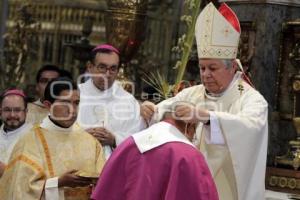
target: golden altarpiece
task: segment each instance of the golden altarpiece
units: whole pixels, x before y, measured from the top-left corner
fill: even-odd
[[[299,173],[300,165],[300,19],[284,23],[282,27],[280,55],[279,61],[280,65],[278,69],[278,79],[277,83],[278,91],[276,99],[277,99],[277,104],[276,104],[278,112],[276,114],[278,118],[277,120],[281,120],[290,121],[294,128],[294,138],[288,142],[288,149],[285,154],[276,156],[274,162],[274,167],[269,167],[267,170],[266,184],[267,188],[273,190],[300,194],[300,171]]]
[[[145,68],[152,71],[154,67],[162,69],[163,73],[168,73],[168,69],[177,58],[175,54],[171,52],[172,47],[177,43],[179,26],[181,4],[179,0],[166,0],[162,1],[152,0],[145,0],[141,1],[131,0],[126,1],[112,0],[88,0],[84,1],[76,0],[64,0],[58,1],[46,0],[42,1],[38,0],[28,0],[24,1],[18,0],[9,0],[9,14],[7,24],[8,29],[13,27],[15,18],[19,10],[20,5],[28,2],[33,12],[35,20],[40,23],[41,28],[35,38],[36,45],[31,47],[37,52],[31,62],[32,68],[31,76],[26,79],[29,83],[34,83],[32,74],[35,74],[37,69],[44,64],[48,63],[52,63],[71,71],[76,71],[81,64],[74,57],[74,52],[68,45],[80,41],[84,33],[87,36],[91,45],[102,43],[107,41],[106,31],[113,34],[108,35],[108,39],[113,41],[123,39],[129,31],[136,32],[136,37],[131,33],[127,45],[121,45],[120,49],[126,49],[127,56],[131,57],[132,52],[136,51],[139,45],[139,60],[143,59],[146,62],[137,62],[138,59],[133,59],[132,65],[137,69]],[[128,23],[131,21],[136,21],[136,26],[132,26],[129,30],[129,26],[124,26],[124,23]],[[133,76],[139,78],[136,70],[132,70]],[[147,11],[143,2],[149,2]],[[106,20],[109,14],[113,14],[110,20]],[[123,4],[129,6],[119,9]],[[134,15],[131,19],[129,13]],[[144,21],[147,14],[147,19],[144,24]],[[82,29],[86,29],[85,33]]]

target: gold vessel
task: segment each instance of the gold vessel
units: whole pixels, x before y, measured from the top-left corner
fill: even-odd
[[[146,17],[148,2],[148,0],[107,0],[108,9],[106,13],[105,23],[106,25],[106,36],[108,43],[109,43],[117,47],[120,51],[123,58],[125,62],[128,62],[136,52],[144,38],[144,34],[146,29]]]
[[[293,124],[297,134],[296,140],[293,140],[289,141],[289,149],[287,153],[285,155],[281,156],[276,156],[275,159],[275,166],[279,164],[281,165],[292,166],[297,171],[300,166],[300,116],[300,75],[295,75],[293,79],[292,86],[294,94],[293,93],[294,99],[294,112],[293,110],[294,115],[293,120]]]
[[[293,140],[289,142],[289,149],[287,153],[283,156],[276,156],[275,159],[275,166],[279,164],[285,165],[288,166],[292,166],[297,171],[300,166],[300,68],[299,70],[300,62],[300,43],[298,42],[297,41],[289,54],[289,59],[290,61],[297,71],[293,77],[292,81],[293,99],[293,124],[297,134],[296,140]]]
[[[296,117],[294,118],[293,119],[293,123],[295,128],[297,132],[297,136],[296,140],[293,140],[289,142],[289,149],[287,153],[283,156],[276,156],[275,161],[275,166],[279,164],[283,165],[292,166],[297,171],[300,166],[300,117]]]

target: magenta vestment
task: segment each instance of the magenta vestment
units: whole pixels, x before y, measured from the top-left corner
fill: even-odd
[[[218,194],[211,174],[204,158],[200,152],[194,146],[180,142],[169,142],[141,154],[133,138],[129,137],[115,150],[106,164],[101,174],[97,185],[92,195],[92,199],[99,200],[218,200]]]

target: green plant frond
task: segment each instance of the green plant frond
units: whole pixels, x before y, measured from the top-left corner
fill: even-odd
[[[189,4],[191,0],[185,0],[184,3],[184,5],[188,5]]]
[[[7,30],[9,31],[3,35],[4,43],[3,53],[0,59],[1,67],[2,69],[0,75],[0,90],[4,89],[9,85],[17,85],[24,86],[23,84],[25,80],[26,64],[30,55],[29,54],[33,48],[29,45],[33,35],[37,33],[41,26],[40,23],[34,23],[31,12],[32,12],[26,4],[27,0],[26,0],[21,3],[22,9],[15,17],[14,22],[11,29]]]
[[[177,69],[181,67],[180,66],[182,65],[182,62],[181,61],[177,61],[174,67],[173,68],[173,69]]]
[[[181,46],[183,42],[183,39],[180,37],[178,40],[178,46]]]
[[[176,63],[174,68],[177,72],[177,74],[174,85],[177,85],[182,79],[183,78],[186,67],[186,65],[189,59],[189,55],[194,41],[195,26],[197,19],[198,15],[200,11],[201,0],[186,0],[184,6],[185,4],[184,13],[188,14],[186,15],[182,15],[181,20],[186,22],[187,26],[187,31],[184,35],[184,40],[182,39],[183,37],[181,37],[180,44],[181,45],[177,44],[182,52],[181,59]]]
[[[185,42],[184,44],[184,48],[191,49],[191,45],[189,43]]]
[[[191,0],[189,6],[190,11],[191,10],[195,9],[196,5],[196,2],[193,0]]]
[[[179,51],[179,47],[178,46],[174,46],[171,50],[173,52],[178,52]]]
[[[181,18],[181,21],[185,22],[187,24],[188,28],[192,23],[193,18],[190,16],[185,16]]]
[[[168,82],[165,76],[163,75],[157,70],[158,71],[152,72],[149,74],[144,73],[145,77],[146,78],[142,78],[142,80],[152,87],[156,89],[159,93],[162,98],[167,99],[170,95],[170,94],[172,87]]]
[[[186,15],[184,15],[180,17],[181,22],[182,21],[185,21],[186,19]]]

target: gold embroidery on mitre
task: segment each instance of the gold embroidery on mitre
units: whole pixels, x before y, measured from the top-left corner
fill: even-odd
[[[211,2],[203,10],[200,14],[197,20],[195,31],[199,58],[206,58],[227,59],[231,59],[236,58],[238,48],[240,33],[237,32],[232,26],[219,12]]]

